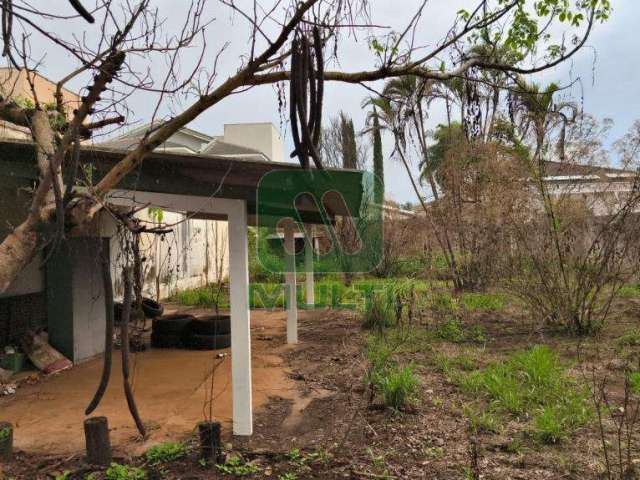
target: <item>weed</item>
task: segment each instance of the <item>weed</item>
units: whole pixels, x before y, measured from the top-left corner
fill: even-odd
[[[412,403],[416,400],[418,386],[421,384],[415,374],[412,366],[406,366],[402,367],[394,365],[384,370],[376,379],[375,386],[381,391],[385,405],[393,408],[397,410],[408,404]]]
[[[634,283],[636,284],[626,285],[621,287],[618,291],[618,295],[627,298],[637,297],[640,296],[640,283]]]
[[[496,413],[486,410],[479,412],[474,408],[469,406],[465,406],[464,411],[467,418],[473,431],[477,433],[499,433],[502,429],[502,421]]]
[[[106,471],[105,476],[105,480],[145,480],[146,476],[145,471],[139,468],[131,466],[112,463]]]
[[[287,473],[281,474],[278,476],[278,480],[297,480],[298,476],[294,473],[288,472]]]
[[[381,331],[393,325],[395,317],[395,312],[394,307],[388,296],[382,292],[371,292],[364,305],[364,310],[362,320],[362,328],[371,329]]]
[[[450,318],[446,321],[436,326],[434,332],[435,335],[438,339],[455,343],[460,343],[465,341],[464,326],[460,320],[456,318]]]
[[[152,447],[145,453],[146,460],[152,465],[157,465],[163,463],[169,463],[184,457],[187,453],[187,448],[185,444],[177,442],[165,442]]]
[[[500,295],[485,294],[477,293],[463,293],[460,300],[464,308],[469,311],[474,311],[493,312],[503,310],[505,303],[504,297]]]
[[[71,473],[69,470],[65,470],[62,474],[58,475],[55,475],[54,479],[57,480],[68,480],[70,477]]]
[[[258,472],[258,467],[251,463],[246,463],[238,456],[231,456],[226,460],[225,464],[217,464],[216,467],[219,471],[225,474],[233,475],[238,476],[246,476],[254,474]]]
[[[617,339],[616,342],[619,348],[630,347],[635,347],[640,346],[640,330],[636,329],[631,329]]]
[[[547,347],[539,346],[516,354],[506,361],[491,365],[484,369],[460,375],[458,382],[462,390],[469,394],[477,395],[482,393],[488,396],[491,403],[492,412],[505,412],[533,417],[534,434],[537,439],[545,443],[557,443],[573,429],[587,422],[591,415],[585,390],[577,386],[574,380],[567,375],[556,354]]]
[[[422,449],[422,451],[423,455],[428,458],[433,459],[440,459],[444,457],[445,456],[445,452],[444,448],[440,447],[426,447]]]
[[[0,429],[0,442],[5,440],[9,438],[11,434],[11,429],[7,427]]]
[[[429,304],[430,309],[437,315],[442,316],[447,316],[456,313],[458,310],[458,305],[457,300],[453,298],[451,294],[447,292],[435,292],[431,297]]]
[[[94,472],[90,473],[85,477],[85,480],[97,480],[98,478],[98,473]]]
[[[286,456],[288,460],[292,463],[300,465],[304,464],[306,460],[304,456],[298,448],[293,448],[288,451],[286,455]]]

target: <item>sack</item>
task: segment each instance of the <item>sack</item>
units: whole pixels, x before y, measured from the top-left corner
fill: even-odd
[[[73,366],[72,362],[51,346],[47,340],[48,336],[44,332],[38,333],[29,330],[22,338],[22,348],[34,365],[46,375],[69,369]]]

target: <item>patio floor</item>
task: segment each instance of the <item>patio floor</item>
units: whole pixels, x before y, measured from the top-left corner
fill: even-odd
[[[231,431],[231,364],[230,349],[213,351],[161,350],[152,349],[131,356],[131,376],[138,408],[148,431],[147,441],[140,440],[128,410],[123,393],[120,356],[119,351],[115,351],[110,385],[100,405],[93,415],[108,416],[112,444],[117,451],[133,454],[142,452],[151,444],[170,439],[180,439],[191,433],[198,422],[204,419],[205,399],[210,392],[212,365],[220,363],[214,374],[214,417]],[[47,378],[34,385],[24,385],[13,395],[0,399],[0,420],[11,421],[15,427],[15,447],[21,450],[51,454],[72,454],[84,450],[83,420],[85,408],[94,394],[102,369],[102,358],[96,358],[59,375]],[[285,334],[286,312],[251,311],[253,383],[253,406],[255,411],[265,404],[270,396],[288,398],[297,403],[299,394],[293,381],[283,367],[280,354],[287,349]],[[301,319],[313,312],[300,312]],[[216,355],[227,352],[227,356],[221,359]]]

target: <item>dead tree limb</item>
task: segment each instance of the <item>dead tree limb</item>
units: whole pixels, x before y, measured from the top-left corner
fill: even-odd
[[[112,364],[113,336],[114,326],[114,311],[113,290],[109,258],[107,252],[103,252],[102,262],[102,275],[104,287],[106,310],[105,343],[105,347],[102,376],[97,390],[91,402],[85,411],[85,415],[90,415],[98,406],[105,392],[109,382],[111,372]]]
[[[123,272],[124,295],[123,304],[123,311],[121,329],[121,342],[123,382],[124,390],[129,410],[135,422],[137,428],[142,437],[146,437],[146,430],[140,418],[129,380],[129,335],[128,333],[132,299],[132,290],[131,273],[130,268],[125,268]]]

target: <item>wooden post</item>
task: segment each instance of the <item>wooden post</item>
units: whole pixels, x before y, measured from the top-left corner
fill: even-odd
[[[305,275],[306,297],[306,304],[308,308],[315,308],[314,277],[314,241],[313,234],[314,230],[312,224],[306,229],[305,248]]]
[[[89,464],[96,465],[107,466],[111,463],[112,455],[109,435],[108,422],[106,417],[103,416],[99,417],[93,417],[85,420],[84,427],[86,443],[87,461]]]
[[[5,422],[0,422],[0,462],[8,462],[12,460],[13,456],[13,427],[11,423]]]
[[[213,460],[217,463],[223,463],[224,460],[222,452],[221,431],[221,424],[217,422],[200,422],[198,425],[201,453],[201,458],[207,460]]]

